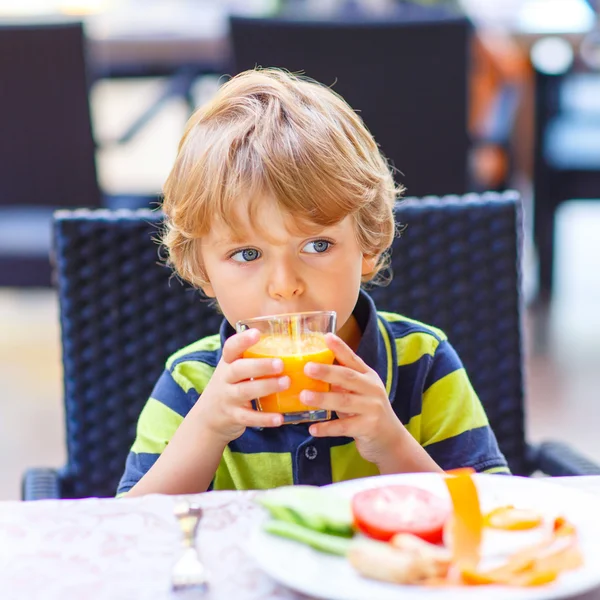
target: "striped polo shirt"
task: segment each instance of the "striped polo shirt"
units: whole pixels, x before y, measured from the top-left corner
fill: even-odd
[[[455,351],[441,330],[393,313],[378,312],[368,294],[362,290],[353,313],[363,333],[357,353],[381,378],[395,413],[410,433],[443,470],[471,466],[478,472],[509,473],[507,464],[499,449],[483,408]],[[211,489],[263,489],[292,484],[324,484],[378,474],[377,467],[360,456],[353,439],[345,437],[315,438],[308,433],[309,423],[264,429],[247,428],[244,434],[227,445],[211,485]],[[224,320],[219,334],[199,340],[171,356],[139,418],[136,438],[127,459],[125,470],[118,488],[118,495],[128,491],[150,469],[206,386],[220,358],[223,343],[235,330]]]

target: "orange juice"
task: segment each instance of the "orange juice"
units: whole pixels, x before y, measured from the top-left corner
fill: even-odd
[[[290,386],[287,390],[263,397],[258,400],[259,409],[266,412],[291,413],[302,413],[307,411],[320,409],[303,404],[299,399],[299,395],[302,390],[307,390],[320,392],[329,390],[330,384],[313,379],[304,374],[304,366],[309,362],[328,364],[333,364],[335,354],[327,347],[323,333],[302,333],[298,337],[285,335],[265,335],[253,346],[243,353],[244,358],[280,358],[283,362],[284,366],[282,375],[288,375],[291,381]]]

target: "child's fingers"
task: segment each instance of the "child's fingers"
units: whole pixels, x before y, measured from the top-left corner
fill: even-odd
[[[311,378],[317,380],[322,381],[357,394],[366,394],[373,393],[373,386],[371,381],[361,373],[349,367],[338,365],[328,365],[310,362],[305,365],[304,369],[304,373]]]
[[[222,357],[225,362],[230,363],[242,357],[243,352],[259,341],[260,337],[260,332],[256,329],[249,329],[241,333],[238,333],[228,338],[223,346]]]
[[[283,424],[283,417],[281,414],[275,413],[262,412],[250,409],[240,407],[236,407],[231,410],[231,415],[235,422],[246,427],[276,427]]]
[[[365,397],[357,394],[353,394],[347,391],[331,392],[315,392],[307,390],[303,390],[300,394],[300,400],[306,405],[332,411],[339,413],[362,414],[365,410]]]
[[[340,338],[332,333],[328,333],[325,337],[328,348],[333,351],[336,359],[339,364],[350,368],[361,373],[366,373],[370,371],[370,369],[362,359]]]
[[[235,403],[240,404],[259,398],[285,390],[290,387],[290,379],[287,375],[280,377],[270,377],[262,379],[258,379],[249,381],[243,381],[229,386],[234,399]]]
[[[276,375],[283,371],[283,361],[280,359],[253,359],[248,358],[235,360],[230,366],[225,377],[225,381],[232,384],[253,378],[264,377]]]
[[[318,437],[349,437],[356,438],[361,431],[361,417],[357,416],[351,416],[345,418],[323,422],[311,425],[309,429],[310,436]]]

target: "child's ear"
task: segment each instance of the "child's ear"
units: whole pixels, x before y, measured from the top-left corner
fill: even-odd
[[[370,274],[374,271],[377,264],[378,258],[379,260],[379,255],[363,255],[361,275],[365,276]]]

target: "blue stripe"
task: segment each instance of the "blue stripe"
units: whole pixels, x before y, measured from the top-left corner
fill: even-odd
[[[395,342],[395,337],[389,322],[382,317],[377,317],[384,328],[388,337],[390,348],[391,357],[387,357],[387,351],[385,345],[385,340],[380,339],[379,346],[383,348],[383,357],[386,363],[386,371],[389,369],[391,376],[391,381],[389,382],[389,392],[388,397],[392,403],[396,395],[398,379],[398,375],[397,366],[398,362],[397,349]],[[388,386],[388,382],[385,380],[386,387]],[[388,359],[392,364],[387,364]]]
[[[426,446],[425,449],[431,457],[442,469],[447,470],[464,467],[472,467],[478,472],[497,467],[506,467],[507,464],[499,449],[495,438],[489,426],[484,426],[464,432],[454,437]]]
[[[126,463],[124,474],[118,485],[117,495],[128,491],[143,477],[154,464],[158,458],[158,454],[142,453],[137,454],[129,451]]]
[[[157,400],[165,405],[184,418],[198,399],[198,392],[192,387],[187,393],[178,385],[173,378],[171,372],[165,370],[157,382],[152,392],[151,397]]]
[[[292,458],[294,484],[311,485],[326,485],[332,483],[332,474],[330,444],[327,438],[314,438],[309,436],[297,449]]]
[[[396,339],[400,339],[414,333],[422,333],[430,336],[434,338],[439,342],[443,340],[433,331],[425,326],[407,321],[387,321],[395,338]]]
[[[241,436],[228,444],[232,452],[252,453],[269,452],[283,453],[292,451],[309,436],[308,431],[309,424],[300,424],[296,425],[288,425],[276,428],[266,428],[262,429],[251,428],[247,428]]]
[[[212,367],[216,367],[220,356],[220,352],[216,350],[210,351],[206,350],[204,351],[197,351],[186,354],[176,359],[172,364],[170,370],[172,371],[178,364],[182,363],[195,361],[204,363]]]
[[[276,428],[265,428],[261,430],[256,428],[247,428],[241,436],[228,444],[232,452],[252,453],[269,452],[292,453],[309,438],[313,439],[307,431],[311,423],[304,423],[295,425],[287,425]],[[353,438],[337,436],[327,438],[329,447],[344,445],[352,442]],[[337,415],[333,412],[332,420],[338,419]]]
[[[433,363],[424,383],[424,392],[432,385],[447,375],[464,367],[455,350],[448,341],[444,341],[439,344],[436,350]]]
[[[415,362],[397,367],[396,384],[396,391],[392,406],[397,416],[403,424],[407,424],[412,417],[421,414],[422,410],[422,404],[423,386],[419,383],[424,381],[433,360],[429,354],[423,356]]]
[[[377,372],[385,386],[386,381],[387,371],[385,347],[381,348],[384,343],[379,330],[378,317],[372,300],[362,290],[353,313],[362,332],[362,335],[356,353],[370,368]]]

